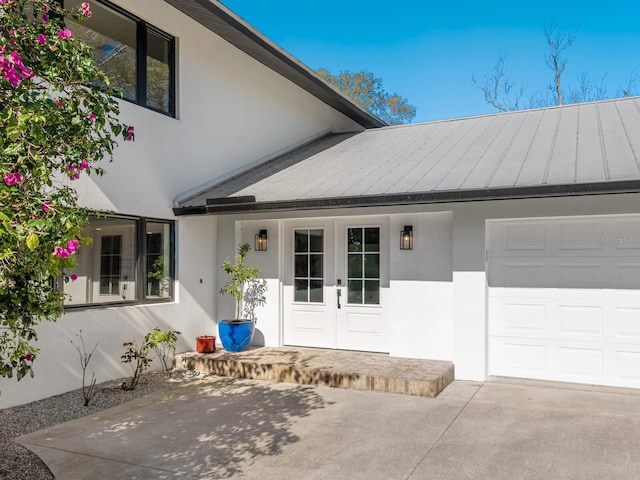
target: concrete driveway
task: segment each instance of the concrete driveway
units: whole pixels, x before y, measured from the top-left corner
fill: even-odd
[[[640,479],[640,395],[634,391],[598,389],[579,389],[561,385],[489,382],[482,384],[456,381],[435,399],[214,377],[199,383],[176,384],[171,390],[19,438],[20,443],[37,453],[48,465],[58,480],[106,478],[113,479],[231,478],[246,479],[492,479]]]

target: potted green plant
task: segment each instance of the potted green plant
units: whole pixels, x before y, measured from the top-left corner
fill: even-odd
[[[250,346],[255,330],[255,318],[243,318],[243,313],[253,312],[255,306],[264,304],[266,300],[264,293],[266,282],[261,283],[262,287],[259,291],[260,295],[253,295],[248,309],[245,303],[246,288],[252,283],[256,281],[261,269],[257,267],[245,265],[246,257],[251,248],[247,242],[239,246],[234,264],[228,259],[223,262],[221,267],[231,278],[219,292],[223,295],[229,295],[235,299],[235,318],[220,320],[218,324],[219,337],[225,350],[237,352],[246,350]]]

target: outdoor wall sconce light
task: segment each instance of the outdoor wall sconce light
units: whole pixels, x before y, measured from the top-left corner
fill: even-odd
[[[404,226],[404,228],[401,232],[400,241],[400,250],[413,250],[413,230],[412,226]]]
[[[258,234],[255,235],[255,250],[258,251],[267,251],[268,243],[267,231],[266,229],[264,230],[260,230]]]

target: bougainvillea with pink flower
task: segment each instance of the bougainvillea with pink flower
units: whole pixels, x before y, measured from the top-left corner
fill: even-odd
[[[35,346],[37,325],[44,320],[55,321],[63,312],[64,295],[58,281],[76,280],[75,268],[77,252],[87,240],[81,234],[87,224],[89,212],[79,207],[76,192],[68,179],[78,179],[84,174],[104,174],[99,162],[104,158],[110,159],[119,137],[124,141],[133,140],[134,128],[119,121],[119,108],[115,93],[94,85],[109,85],[108,80],[92,60],[90,48],[73,35],[73,24],[91,16],[90,2],[84,2],[74,11],[64,11],[56,0],[0,0],[0,145],[0,376],[21,378],[32,373],[38,350]]]

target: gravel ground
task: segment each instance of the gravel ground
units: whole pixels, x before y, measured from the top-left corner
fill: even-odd
[[[47,428],[70,420],[92,414],[170,387],[172,382],[167,382],[161,372],[143,374],[136,389],[132,391],[122,390],[121,385],[125,378],[106,382],[99,384],[99,392],[92,400],[90,406],[85,407],[81,389],[76,390],[30,403],[0,410],[0,479],[13,480],[48,480],[55,479],[44,463],[30,451],[13,442],[13,439],[22,435]],[[191,378],[199,372],[173,372],[172,381]]]

